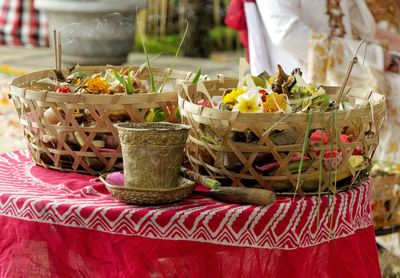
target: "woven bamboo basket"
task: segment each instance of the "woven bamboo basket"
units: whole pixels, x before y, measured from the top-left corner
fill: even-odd
[[[314,112],[310,130],[323,129],[329,138],[329,142],[338,142],[327,145],[314,142],[309,144],[304,154],[310,159],[304,163],[300,176],[297,168],[291,169],[293,158],[302,152],[306,129],[309,119],[309,114],[304,112],[287,115],[282,113],[245,113],[226,111],[202,106],[196,103],[223,95],[226,88],[237,88],[238,79],[223,79],[225,80],[208,81],[186,86],[179,94],[179,107],[183,122],[192,126],[186,151],[190,163],[196,171],[220,180],[225,185],[238,186],[259,187],[288,194],[297,194],[332,193],[350,188],[368,174],[371,159],[378,143],[378,135],[381,128],[385,113],[385,98],[378,93],[347,87],[344,100],[346,104],[353,104],[355,108],[332,112]],[[272,159],[278,165],[272,173],[260,172],[256,165],[266,158]],[[363,150],[363,160],[361,164],[355,167],[350,164],[349,159],[356,147]],[[272,138],[283,131],[295,134],[296,138],[292,143],[277,141]],[[341,157],[319,159],[318,152],[329,150],[336,150],[341,153]],[[354,135],[351,143],[345,144],[338,140],[333,139],[342,132],[350,132]],[[333,100],[339,88],[335,87],[323,87]],[[356,106],[361,103],[370,105]],[[321,165],[332,165],[326,168]]]
[[[168,122],[177,122],[177,88],[180,82],[184,83],[194,78],[195,74],[188,72],[172,70],[167,86],[169,90],[154,94],[148,93],[129,95],[69,94],[58,93],[41,90],[32,89],[31,83],[48,77],[52,78],[56,76],[53,70],[44,70],[16,77],[11,83],[9,95],[13,102],[19,117],[20,123],[24,132],[24,138],[36,164],[53,169],[88,173],[92,175],[103,172],[109,172],[122,168],[122,158],[117,129],[113,125],[118,115],[118,121],[145,122],[145,116],[149,109],[156,108],[162,108]],[[91,74],[102,72],[109,68],[119,70],[124,67],[105,66],[107,67],[80,67],[74,70]],[[155,81],[159,84],[166,78],[169,69],[152,68]],[[92,124],[88,126],[83,126],[76,116],[76,111],[82,111],[92,118]],[[99,136],[111,141],[115,138],[114,143],[115,147],[111,150],[95,142]],[[50,108],[54,112],[58,120],[58,124],[50,123],[43,113]],[[143,83],[149,84],[149,71],[145,68],[139,76]],[[79,136],[83,142],[70,142],[74,137]],[[139,67],[128,67],[135,70]],[[65,70],[64,75],[70,73]],[[53,142],[48,142],[50,137]]]
[[[387,175],[383,176],[372,176],[372,192],[371,196],[372,198],[372,212],[374,224],[376,228],[389,228],[400,224],[400,177],[397,175]]]

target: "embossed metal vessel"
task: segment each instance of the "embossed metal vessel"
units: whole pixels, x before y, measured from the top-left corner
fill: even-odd
[[[119,137],[121,142],[123,159],[125,182],[125,187],[142,188],[170,188],[177,187],[181,162],[190,126],[163,122],[161,123],[122,123],[114,125],[118,128]]]

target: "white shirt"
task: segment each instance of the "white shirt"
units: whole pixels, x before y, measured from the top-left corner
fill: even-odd
[[[285,71],[289,72],[296,67],[306,68],[307,55],[308,51],[308,43],[313,33],[330,33],[329,18],[327,14],[327,0],[257,0],[257,7],[252,3],[246,3],[246,18],[248,23],[249,35],[251,70],[254,75],[266,70],[270,73],[275,73],[277,64],[281,64]],[[363,38],[368,39],[373,39],[376,29],[375,21],[363,0],[340,0],[343,15],[343,24],[345,28],[345,38],[351,39],[354,30]],[[383,64],[379,63],[376,67],[383,69]],[[380,55],[383,62],[383,53],[380,48]]]

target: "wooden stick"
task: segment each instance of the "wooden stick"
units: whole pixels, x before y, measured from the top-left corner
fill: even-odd
[[[368,45],[366,40],[362,40],[359,45],[356,51],[354,56],[351,60],[348,68],[341,86],[336,96],[335,103],[334,101],[335,108],[338,108],[341,102],[344,95],[345,88],[349,78],[354,65],[358,62],[358,60],[357,56],[360,49],[363,44],[365,44],[366,45],[364,57],[364,62],[365,60],[366,53],[367,51],[367,47]]]
[[[57,39],[57,34],[55,29],[54,28],[53,35],[53,45],[54,49],[55,65],[55,69],[58,70],[58,56]]]
[[[248,205],[254,205],[263,206],[268,205],[274,202],[276,197],[275,193],[269,190],[265,189],[252,188],[240,187],[222,187],[218,181],[199,174],[189,170],[181,166],[181,174],[185,177],[201,184],[213,190],[208,192],[204,192],[196,191],[194,193],[205,195],[218,200],[226,202],[233,203]]]
[[[62,54],[61,37],[60,30],[58,33],[58,40],[57,44],[58,52],[57,51],[58,57],[58,71],[60,71],[61,73],[62,67],[62,62],[61,58]]]
[[[276,196],[274,192],[264,189],[253,188],[239,187],[221,187],[221,189],[217,191],[202,192],[194,190],[193,193],[207,196],[224,202],[240,204],[245,205],[251,205],[264,206],[269,205],[275,202]]]
[[[338,108],[342,100],[346,85],[350,76],[353,67],[358,61],[358,60],[356,56],[351,60],[345,76],[339,91],[336,97],[335,102],[335,108]]]

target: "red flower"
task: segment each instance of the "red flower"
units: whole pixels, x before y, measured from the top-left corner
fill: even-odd
[[[69,87],[57,87],[53,89],[53,92],[64,93],[70,93],[70,91]]]
[[[311,134],[309,139],[313,142],[321,142],[321,137],[322,139],[323,145],[327,145],[329,142],[329,140],[328,135],[320,130],[316,130]],[[342,143],[346,144],[350,143],[349,135],[341,134],[339,135],[339,139]]]
[[[349,136],[344,134],[340,134],[339,136],[339,140],[343,143],[347,144],[351,142],[350,141]]]
[[[321,142],[321,138],[324,146],[328,144],[328,135],[320,130],[315,130],[310,136],[310,141],[315,142]]]
[[[262,96],[261,95],[262,102],[265,102],[266,98],[267,92],[265,89],[261,89],[258,91]]]
[[[310,136],[310,141],[315,142],[321,142],[321,137],[322,139],[322,141],[323,145],[327,145],[329,144],[329,140],[328,135],[320,130],[315,130]],[[350,142],[349,136],[344,134],[340,134],[339,137],[340,142],[341,142],[345,144],[351,143]],[[331,153],[330,150],[326,150],[324,154],[324,158],[329,158],[331,157]],[[338,150],[332,150],[332,157],[334,158],[338,156],[339,152]],[[316,151],[316,154],[319,155],[320,151]]]
[[[323,157],[325,158],[329,158],[331,157],[331,153],[330,150],[329,150],[325,151],[325,152]],[[339,152],[336,150],[332,150],[332,158],[336,158]]]

